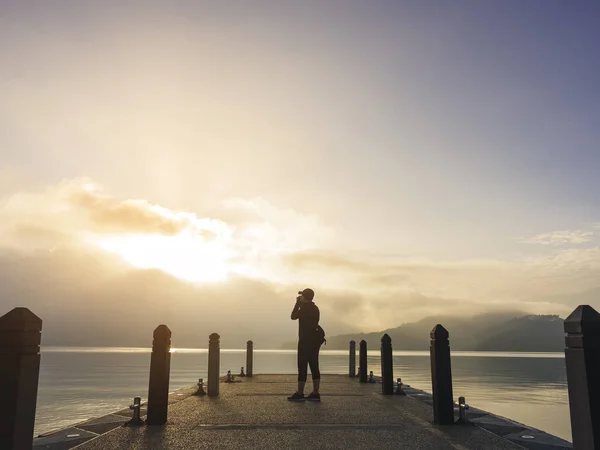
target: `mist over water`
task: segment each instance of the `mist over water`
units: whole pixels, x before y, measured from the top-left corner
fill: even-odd
[[[150,348],[108,348],[42,347],[42,355],[35,434],[42,434],[127,407],[136,395],[145,400],[147,395],[150,358]],[[543,430],[568,440],[571,436],[564,355],[560,353],[511,353],[453,352],[452,364],[454,397],[464,396],[470,405]],[[207,379],[207,349],[172,349],[170,389],[174,390],[195,384],[199,378]],[[394,353],[394,378],[401,377],[404,383],[431,392],[429,352],[398,351]],[[296,351],[254,350],[254,373],[296,373]],[[322,373],[348,373],[348,355],[346,351],[333,351],[323,350],[320,359]],[[221,374],[225,375],[228,369],[236,375],[245,363],[245,350],[221,349]],[[371,351],[368,370],[380,374],[380,361],[378,352]],[[327,387],[325,382],[322,387],[323,401],[326,401]]]

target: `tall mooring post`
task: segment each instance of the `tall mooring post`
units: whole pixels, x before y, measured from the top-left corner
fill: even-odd
[[[252,377],[253,375],[253,341],[249,340],[248,342],[247,340],[246,361],[246,376],[248,377]]]
[[[349,344],[349,377],[352,378],[356,377],[356,343],[353,339]]]
[[[216,333],[212,333],[209,337],[208,362],[208,396],[219,396],[220,357],[220,336]]]
[[[165,325],[159,325],[154,331],[151,358],[146,425],[163,425],[167,423],[168,400],[170,372],[171,348],[171,330]]]
[[[394,395],[393,384],[393,360],[391,338],[386,332],[381,340],[381,363],[382,385],[382,394],[387,395]]]
[[[367,372],[367,344],[365,340],[361,340],[359,344],[359,383],[368,383]]]
[[[26,308],[19,307],[12,310],[0,318],[0,448],[8,450],[30,450],[33,444],[33,440],[40,362],[40,349],[42,320]]]
[[[433,329],[430,334],[431,339],[430,344],[430,350],[431,370],[433,401],[434,422],[439,425],[449,425],[454,423],[454,408],[452,386],[451,365],[451,361],[449,341],[449,333],[442,325],[438,324]]]
[[[574,450],[600,450],[600,314],[588,304],[577,307],[564,321],[564,328],[566,335],[566,345],[565,356],[573,446]]]

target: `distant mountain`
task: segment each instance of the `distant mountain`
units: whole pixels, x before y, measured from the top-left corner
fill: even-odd
[[[450,332],[450,342],[452,350],[475,351],[504,351],[559,352],[564,350],[563,320],[555,315],[536,316],[514,313],[484,314],[473,317],[429,317],[413,323],[409,323],[393,328],[376,332],[328,336],[326,349],[348,349],[349,341],[354,339],[357,343],[364,339],[369,349],[379,349],[381,337],[386,333],[390,335],[394,350],[428,350],[430,342],[430,331],[439,322]],[[295,348],[296,343],[285,343],[284,348]]]
[[[563,351],[565,347],[563,320],[557,316],[526,316],[515,318],[498,326],[489,333],[482,340],[475,350],[498,351],[554,352]]]

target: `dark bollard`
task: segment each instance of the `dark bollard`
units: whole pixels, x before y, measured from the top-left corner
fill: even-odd
[[[371,370],[369,374],[368,383],[370,383],[375,384],[376,382],[374,378],[373,370],[372,372]]]
[[[406,394],[403,389],[402,387],[403,385],[401,378],[398,378],[397,381],[397,388],[395,392],[396,395],[403,395],[405,396]]]
[[[467,412],[470,408],[471,407],[467,404],[464,396],[460,396],[458,400],[455,405],[458,408],[459,412],[459,418],[456,423],[459,424],[465,425],[469,423],[468,420]]]
[[[219,391],[220,357],[220,336],[216,333],[214,333],[209,336],[208,366],[208,396],[219,396]]]
[[[574,450],[595,450],[600,448],[600,315],[595,309],[588,305],[580,305],[564,320],[564,328],[566,335],[566,346],[565,355],[573,446]]]
[[[165,325],[160,325],[154,330],[153,337],[153,343],[151,359],[146,425],[164,425],[167,421],[168,401],[171,355],[170,351],[171,345],[171,330]]]
[[[433,329],[430,334],[431,339],[430,344],[430,354],[433,402],[434,418],[434,422],[439,425],[449,425],[454,423],[454,408],[452,388],[451,363],[449,341],[449,333],[442,325],[438,324]]]
[[[353,379],[356,375],[356,344],[354,340],[352,340],[351,342],[350,340],[349,357],[349,377]]]
[[[365,340],[361,340],[359,344],[359,382],[364,383],[368,383],[367,374],[367,344]]]
[[[33,444],[33,440],[40,362],[40,348],[42,324],[42,320],[26,308],[20,307],[12,310],[0,318],[0,449],[13,450],[30,450]]]
[[[124,427],[139,426],[143,426],[145,422],[141,418],[141,397],[135,397],[133,404],[128,407],[133,412],[132,419],[127,422],[123,425]]]
[[[388,334],[384,334],[381,340],[381,360],[382,394],[387,395],[394,395],[393,384],[393,362],[391,338]]]
[[[253,341],[248,341],[247,344],[246,365],[246,376],[248,377],[252,377],[253,375]]]
[[[246,377],[246,374],[244,372],[244,367],[241,367],[240,374],[239,376],[242,377]]]
[[[196,396],[205,396],[206,394],[206,392],[204,390],[204,383],[202,378],[200,378],[197,384],[198,388],[198,390],[193,394]]]

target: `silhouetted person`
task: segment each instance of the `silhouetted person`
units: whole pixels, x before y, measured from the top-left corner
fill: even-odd
[[[298,368],[298,390],[291,396],[287,398],[290,400],[305,400],[304,389],[307,378],[307,370],[309,365],[311,371],[313,383],[313,392],[305,399],[320,401],[319,389],[320,385],[319,354],[320,347],[322,343],[317,330],[320,318],[319,308],[313,303],[314,295],[314,290],[307,288],[300,292],[293,310],[291,314],[291,320],[299,320],[299,336],[297,356]]]

